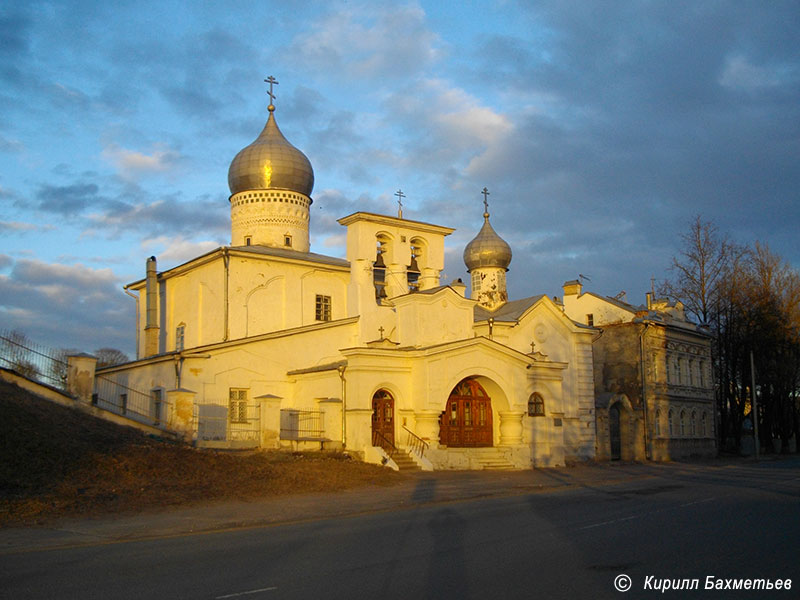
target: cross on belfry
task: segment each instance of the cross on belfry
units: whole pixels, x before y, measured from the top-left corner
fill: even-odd
[[[486,187],[484,187],[481,193],[484,195],[484,201],[485,212],[488,213],[488,195],[491,195]]]
[[[403,190],[398,189],[398,190],[394,195],[398,197],[398,203],[399,207],[398,212],[398,217],[402,219],[402,210],[403,206],[402,204],[402,200],[405,196],[405,194],[401,191]]]
[[[384,331],[385,331],[383,326],[381,326],[380,328],[379,326],[380,338],[382,341],[384,338]]]
[[[263,81],[269,83],[270,88],[268,94],[270,98],[270,103],[272,106],[274,99],[277,97],[273,93],[273,85],[277,85],[279,82],[271,75]]]

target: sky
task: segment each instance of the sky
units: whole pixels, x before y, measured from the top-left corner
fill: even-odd
[[[461,252],[482,226],[483,188],[488,187],[492,225],[514,250],[507,281],[511,299],[544,293],[561,296],[563,282],[584,275],[584,290],[643,303],[645,291],[671,275],[668,268],[691,221],[698,215],[741,244],[765,243],[795,268],[800,267],[800,191],[800,7],[796,1],[476,1],[170,2],[45,2],[10,0],[0,10],[0,329],[18,329],[40,344],[85,351],[111,346],[134,356],[135,301],[123,293],[124,284],[143,278],[146,258],[156,254],[162,271],[231,241],[227,170],[235,154],[258,136],[268,116],[267,75],[276,77],[276,120],[287,139],[309,157],[315,172],[311,225],[311,251],[344,258],[344,229],[335,220],[358,210],[396,215],[396,190],[404,191],[404,217],[457,228],[446,240],[445,282],[467,276]]]

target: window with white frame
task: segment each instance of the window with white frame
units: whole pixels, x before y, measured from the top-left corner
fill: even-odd
[[[247,408],[248,390],[240,388],[230,388],[229,393],[229,419],[231,423],[245,423],[248,421],[247,416]]]

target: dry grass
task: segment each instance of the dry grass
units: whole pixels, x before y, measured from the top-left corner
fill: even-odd
[[[43,523],[59,517],[134,512],[157,507],[183,505],[225,499],[252,499],[284,494],[334,491],[367,485],[391,485],[401,480],[399,475],[387,469],[365,464],[340,453],[247,452],[234,453],[203,450],[147,437],[135,430],[118,426],[40,399],[15,386],[0,381],[0,526]]]

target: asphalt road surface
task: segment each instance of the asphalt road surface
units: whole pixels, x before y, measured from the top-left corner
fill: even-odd
[[[689,465],[625,482],[442,503],[432,503],[438,483],[435,474],[420,474],[414,493],[416,503],[409,508],[296,523],[154,539],[12,553],[0,555],[0,598],[117,599],[221,599],[266,600],[292,598],[401,599],[628,598],[800,598],[800,460],[794,459],[720,466]],[[724,588],[746,584],[746,580],[790,581],[791,589],[749,591]],[[698,588],[662,591],[664,586],[693,586]],[[708,579],[724,589],[705,589]]]

